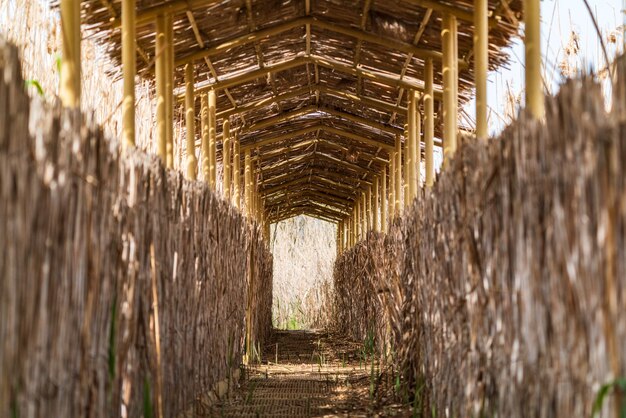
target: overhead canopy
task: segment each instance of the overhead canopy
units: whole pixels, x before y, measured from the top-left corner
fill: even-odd
[[[441,13],[451,13],[458,17],[459,86],[460,100],[467,101],[472,89],[473,22],[472,1],[388,0],[362,0],[357,2],[334,0],[170,0],[137,0],[137,68],[140,75],[153,80],[155,49],[155,17],[166,12],[173,16],[174,28],[176,94],[183,96],[184,64],[191,62],[195,65],[197,91],[216,89],[218,127],[226,117],[231,120],[231,130],[237,131],[243,149],[250,148],[255,159],[261,193],[271,218],[277,220],[295,214],[306,213],[338,221],[359,196],[358,189],[369,183],[387,162],[396,137],[402,133],[406,122],[407,89],[423,90],[424,59],[433,58],[435,73],[435,113],[439,116],[442,85],[441,66]],[[83,0],[83,20],[96,38],[106,45],[113,62],[121,63],[120,0]],[[490,0],[489,62],[491,69],[506,64],[508,56],[502,50],[517,33],[522,7],[521,0]],[[442,119],[438,117],[435,134],[440,137]]]

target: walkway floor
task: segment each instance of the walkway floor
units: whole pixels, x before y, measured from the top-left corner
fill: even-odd
[[[346,340],[335,335],[322,332],[294,331],[275,331],[272,342],[265,347],[260,364],[248,368],[239,389],[227,399],[214,405],[207,416],[222,417],[331,417],[410,416],[408,409],[396,404],[386,404],[382,389],[384,385],[376,366],[372,368],[371,362],[364,362],[364,344]]]

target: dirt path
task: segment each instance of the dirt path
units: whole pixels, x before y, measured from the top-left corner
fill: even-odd
[[[248,368],[239,388],[230,398],[215,404],[205,416],[224,417],[318,417],[342,416],[349,417],[386,416],[407,416],[408,412],[397,405],[380,406],[380,402],[372,401],[380,396],[374,392],[380,388],[379,374],[363,361],[363,344],[350,341],[322,332],[292,331],[275,331],[272,342],[265,347],[260,364]]]

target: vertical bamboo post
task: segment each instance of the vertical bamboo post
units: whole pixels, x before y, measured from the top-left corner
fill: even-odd
[[[386,200],[387,198],[387,166],[385,165],[383,169],[381,180],[381,192],[380,197],[381,203],[380,201],[381,209],[381,228],[382,232],[387,233],[387,224],[388,208]]]
[[[487,116],[487,82],[488,60],[488,0],[474,0],[474,31],[473,38],[475,55],[474,57],[475,71],[476,103],[476,136],[480,139],[487,139],[488,135]]]
[[[396,195],[397,193],[395,181],[396,179],[396,169],[395,169],[397,157],[395,151],[391,151],[390,156],[389,184],[390,192],[388,203],[389,205],[389,218],[390,222],[394,219],[395,215]]]
[[[367,236],[368,228],[368,222],[367,220],[368,216],[367,193],[366,191],[363,191],[361,197],[362,201],[361,208],[361,235],[363,240],[365,240]]]
[[[212,190],[216,190],[216,94],[214,89],[210,90],[208,95],[209,107],[209,184]]]
[[[366,193],[366,206],[367,210],[366,217],[366,233],[370,232],[373,228],[373,221],[372,198],[372,188],[373,187],[369,186]]]
[[[232,172],[233,182],[233,203],[236,208],[241,209],[240,187],[240,144],[238,138],[238,134],[236,134],[234,139],[233,154],[233,168]]]
[[[165,15],[166,57],[166,102],[166,149],[166,165],[169,169],[174,167],[174,155],[173,132],[173,117],[174,97],[173,93],[174,85],[174,65],[173,20],[171,15]]]
[[[358,227],[357,229],[358,223],[358,201],[355,201],[355,203],[353,213],[353,226],[352,230],[353,240],[353,247],[358,241]]]
[[[225,119],[223,125],[223,132],[222,136],[223,140],[222,158],[223,172],[223,191],[226,200],[230,199],[231,195],[231,173],[232,169],[231,162],[231,147],[232,149],[230,134],[230,123],[228,119]]]
[[[434,180],[434,109],[433,64],[432,59],[427,59],[425,67],[425,82],[424,105],[424,131],[425,153],[425,182],[427,187],[432,187]]]
[[[409,96],[409,105],[408,116],[409,134],[408,139],[409,144],[408,169],[408,175],[409,179],[408,183],[408,197],[406,200],[406,204],[408,207],[417,195],[417,191],[419,171],[419,162],[418,158],[419,154],[418,118],[417,101],[417,92],[413,90],[408,92]]]
[[[443,109],[444,131],[443,139],[444,155],[444,163],[455,153],[457,146],[457,117],[458,109],[457,86],[457,75],[456,71],[458,55],[455,55],[457,39],[456,35],[457,31],[457,20],[455,16],[445,13],[442,22],[443,63]]]
[[[342,226],[342,221],[337,222],[337,234],[336,251],[336,255],[338,259],[341,254],[342,252],[342,230],[343,224]]]
[[[404,129],[404,135],[403,154],[402,152],[404,158],[401,162],[401,167],[403,183],[402,188],[403,188],[404,204],[407,205],[410,200],[409,192],[410,174],[410,167],[412,167],[411,152],[410,147],[411,145],[409,139],[409,128],[408,124],[405,124]],[[407,108],[407,116],[409,116],[408,113],[409,113]],[[409,108],[412,107],[409,102]],[[409,100],[411,96],[409,93]]]
[[[81,31],[80,0],[61,0],[60,5],[62,35],[63,57],[61,64],[60,98],[63,106],[70,108],[79,108],[81,97]]]
[[[185,68],[185,81],[186,91],[185,95],[186,133],[187,172],[187,177],[192,180],[196,180],[197,176],[197,159],[195,153],[195,102],[194,79],[194,67],[192,63],[188,63]]]
[[[396,136],[395,151],[395,155],[396,159],[395,164],[395,178],[394,180],[396,193],[395,200],[394,215],[399,216],[401,211],[402,203],[402,148],[401,139],[399,135]]]
[[[373,204],[374,208],[373,215],[373,226],[375,232],[380,232],[380,220],[379,222],[380,216],[380,187],[379,183],[380,181],[379,176],[376,176],[374,180],[374,189]]]
[[[136,10],[136,0],[122,0],[122,56],[123,78],[123,89],[124,93],[122,107],[122,119],[123,140],[126,147],[130,148],[135,146],[135,90],[136,56],[135,24]]]
[[[251,159],[250,150],[248,147],[245,151],[244,164],[244,181],[245,185],[244,190],[244,195],[245,211],[246,217],[250,220],[252,215],[251,206],[252,202],[251,201],[252,176],[251,169]]]
[[[417,107],[415,117],[415,137],[416,137],[414,161],[415,161],[414,168],[414,189],[413,198],[417,197],[417,193],[420,189],[422,185],[421,170],[421,138],[422,134],[421,125],[422,121],[421,114]],[[416,105],[417,103],[417,97],[416,99]]]
[[[156,29],[155,52],[156,56],[155,69],[156,83],[157,105],[156,115],[157,123],[157,154],[164,165],[167,163],[167,139],[166,116],[166,83],[167,77],[166,73],[167,69],[166,52],[166,23],[164,15],[158,15],[156,19]]]
[[[205,93],[201,97],[201,140],[202,162],[202,166],[203,180],[208,184],[209,176],[209,126],[208,97]]]
[[[526,106],[534,117],[538,119],[543,119],[545,113],[541,71],[540,17],[540,0],[524,0],[525,46],[525,71],[526,93]]]

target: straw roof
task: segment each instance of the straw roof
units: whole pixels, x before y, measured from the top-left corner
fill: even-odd
[[[332,220],[343,219],[360,193],[383,169],[396,136],[403,132],[406,119],[407,89],[422,90],[425,58],[433,58],[435,73],[435,113],[440,115],[441,69],[441,19],[445,11],[458,17],[459,85],[460,101],[466,101],[471,93],[473,44],[472,1],[390,0],[362,0],[355,2],[336,0],[137,0],[138,72],[152,80],[155,49],[155,15],[165,12],[173,14],[174,28],[177,95],[183,93],[184,63],[195,63],[197,91],[216,89],[219,133],[223,120],[228,117],[244,148],[250,147],[257,162],[260,189],[272,221],[303,213]],[[83,20],[96,38],[107,45],[108,53],[115,63],[121,62],[120,0],[83,0]],[[521,0],[490,0],[490,66],[494,68],[506,64],[508,57],[502,50],[516,34],[522,8]],[[439,116],[435,135],[440,136],[441,125]]]

